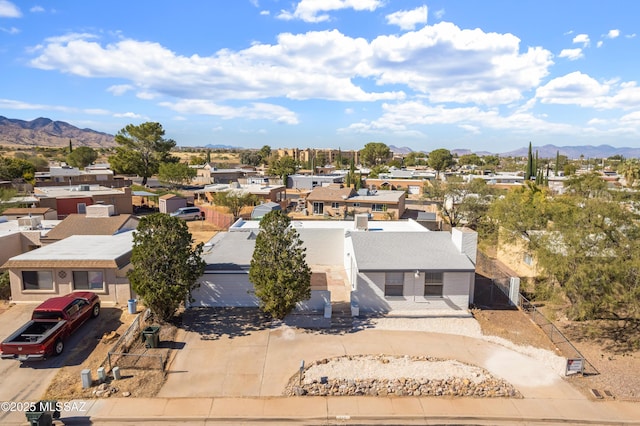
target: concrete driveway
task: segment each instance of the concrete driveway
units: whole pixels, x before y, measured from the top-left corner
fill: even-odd
[[[185,316],[185,329],[179,331],[176,340],[185,342],[184,347],[177,352],[169,367],[167,380],[158,397],[265,397],[282,395],[290,378],[297,374],[302,359],[308,365],[315,360],[345,355],[377,354],[398,355],[425,355],[447,359],[453,359],[483,367],[493,374],[513,384],[525,398],[539,398],[586,399],[583,395],[562,379],[559,373],[541,361],[495,343],[472,337],[425,332],[380,330],[373,328],[339,334],[296,329],[284,326],[272,327],[258,316],[243,319],[238,316],[227,317],[219,311],[213,310]]]

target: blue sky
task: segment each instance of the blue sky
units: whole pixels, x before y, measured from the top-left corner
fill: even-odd
[[[532,144],[539,146],[550,143],[560,146],[607,144],[620,147],[638,147],[640,140],[640,20],[640,1],[555,0],[519,1],[440,0],[436,1],[388,0],[255,0],[17,1],[0,0],[0,116],[30,120],[41,116],[114,134],[129,123],[159,121],[179,146],[221,144],[245,147],[337,147],[356,150],[373,141],[420,150],[467,148],[475,151],[504,152]]]

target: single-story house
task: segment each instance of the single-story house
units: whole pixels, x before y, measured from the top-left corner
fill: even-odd
[[[58,220],[57,211],[51,208],[47,207],[33,207],[31,208],[11,208],[5,209],[2,213],[2,215],[7,217],[8,220],[16,220],[23,217],[39,217],[43,220]]]
[[[56,220],[42,220],[40,216],[26,217],[22,217],[17,220],[9,220],[4,216],[0,216],[0,268],[9,259],[13,257],[29,251],[34,250],[42,246],[42,240],[50,230],[62,221]]]
[[[306,198],[307,210],[314,215],[323,215],[343,218],[348,214],[354,214],[365,213],[370,214],[373,219],[380,220],[397,219],[401,218],[405,211],[405,203],[406,193],[402,191],[386,190],[372,191],[368,189],[362,189],[358,191],[350,187],[345,187],[340,184],[334,184],[323,187],[315,187]]]
[[[1,267],[9,270],[12,302],[26,302],[43,301],[51,297],[62,295],[78,290],[89,290],[98,294],[103,302],[124,304],[135,296],[130,286],[126,273],[131,267],[130,261],[133,244],[133,232],[126,232],[115,235],[76,235],[32,251],[11,258]]]
[[[344,176],[339,174],[315,175],[309,175],[295,174],[287,177],[287,188],[291,188],[301,190],[310,190],[318,186],[326,186],[330,184],[338,184],[344,182]]]
[[[227,192],[239,194],[251,194],[257,197],[260,202],[271,202],[280,203],[286,201],[286,187],[283,185],[272,185],[267,183],[253,184],[255,183],[246,184],[242,184],[238,182],[233,182],[229,184],[220,184],[206,185],[203,189],[194,191],[195,195],[202,197],[207,201],[213,203],[215,194],[221,192]]]
[[[255,219],[257,220],[261,219],[268,213],[273,211],[282,210],[280,204],[272,202],[267,202],[254,207],[251,214],[251,219]]]
[[[138,218],[130,214],[112,215],[112,206],[102,205],[95,205],[91,206],[87,206],[87,214],[72,214],[68,216],[63,220],[53,229],[41,238],[42,245],[50,244],[64,239],[74,235],[114,235],[118,233],[130,231],[136,229],[139,222]]]
[[[116,213],[121,214],[133,214],[132,194],[130,187],[114,188],[110,188],[98,185],[87,185],[84,184],[75,186],[64,186],[38,187],[34,188],[34,194],[39,200],[39,207],[48,207],[57,211],[58,215],[58,219],[64,219],[67,215],[75,213],[85,213],[87,205],[102,204],[113,205]]]
[[[477,242],[477,233],[471,230],[454,228],[452,233],[442,231],[432,232],[412,220],[376,222],[376,228],[370,228],[366,215],[358,215],[355,221],[293,221],[291,225],[298,232],[306,250],[307,262],[313,272],[330,268],[346,277],[344,288],[350,296],[350,302],[362,313],[383,313],[403,311],[423,312],[444,310],[465,312],[473,299]],[[258,306],[248,276],[248,271],[260,222],[239,220],[225,233],[218,233],[206,246],[205,258],[208,264],[199,289],[193,292],[193,306]],[[326,294],[317,293],[308,310],[316,310],[326,302]]]

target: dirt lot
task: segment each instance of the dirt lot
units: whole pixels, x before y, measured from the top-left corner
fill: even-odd
[[[60,370],[52,381],[43,398],[67,400],[74,399],[88,399],[102,397],[129,395],[135,397],[152,397],[157,393],[164,382],[165,376],[158,359],[154,357],[134,357],[126,356],[116,362],[115,357],[113,366],[121,367],[122,380],[114,381],[107,361],[107,355],[118,339],[128,329],[136,315],[129,314],[125,309],[109,309],[107,315],[101,315],[100,319],[104,322],[122,321],[115,333],[101,334],[98,327],[95,337],[101,340],[87,358],[79,359],[72,359]],[[146,348],[143,339],[135,339],[133,346],[127,350],[129,354],[161,355],[164,364],[172,348],[176,345],[174,341],[176,328],[169,325],[163,325],[160,330],[160,348]],[[97,378],[97,368],[103,365],[107,371],[107,384],[105,393],[96,396],[94,392],[99,389]],[[82,369],[90,369],[94,385],[88,389],[82,389],[80,377]],[[82,352],[77,347],[75,351]],[[108,310],[103,309],[103,313]]]
[[[590,398],[595,398],[591,390],[596,389],[601,395],[606,397],[605,391],[609,391],[615,399],[640,401],[640,351],[630,349],[621,345],[615,334],[605,332],[612,328],[617,328],[616,324],[597,322],[578,323],[562,319],[553,322],[579,351],[595,368],[600,373],[583,377],[576,375],[567,379]],[[484,334],[502,337],[520,345],[528,345],[556,351],[556,347],[524,311],[500,309],[474,309],[474,316],[479,322]]]
[[[204,221],[189,221],[187,223],[190,231],[196,244],[200,242],[206,243],[208,241],[220,231],[216,226],[208,222]]]

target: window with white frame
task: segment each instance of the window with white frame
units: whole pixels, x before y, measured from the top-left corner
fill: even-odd
[[[425,274],[424,297],[443,297],[443,272],[426,272]]]
[[[104,280],[102,271],[73,271],[73,288],[76,290],[104,290]]]
[[[51,271],[22,271],[22,280],[23,290],[53,290],[53,275]]]
[[[324,214],[324,203],[322,202],[313,202],[313,214],[316,215],[320,215]]]
[[[338,202],[332,202],[331,205],[332,209],[336,209],[340,208],[340,203]]]
[[[404,272],[385,272],[385,281],[384,296],[403,296],[404,280]]]
[[[383,204],[372,204],[372,211],[377,212],[381,212],[386,211],[386,206]]]

